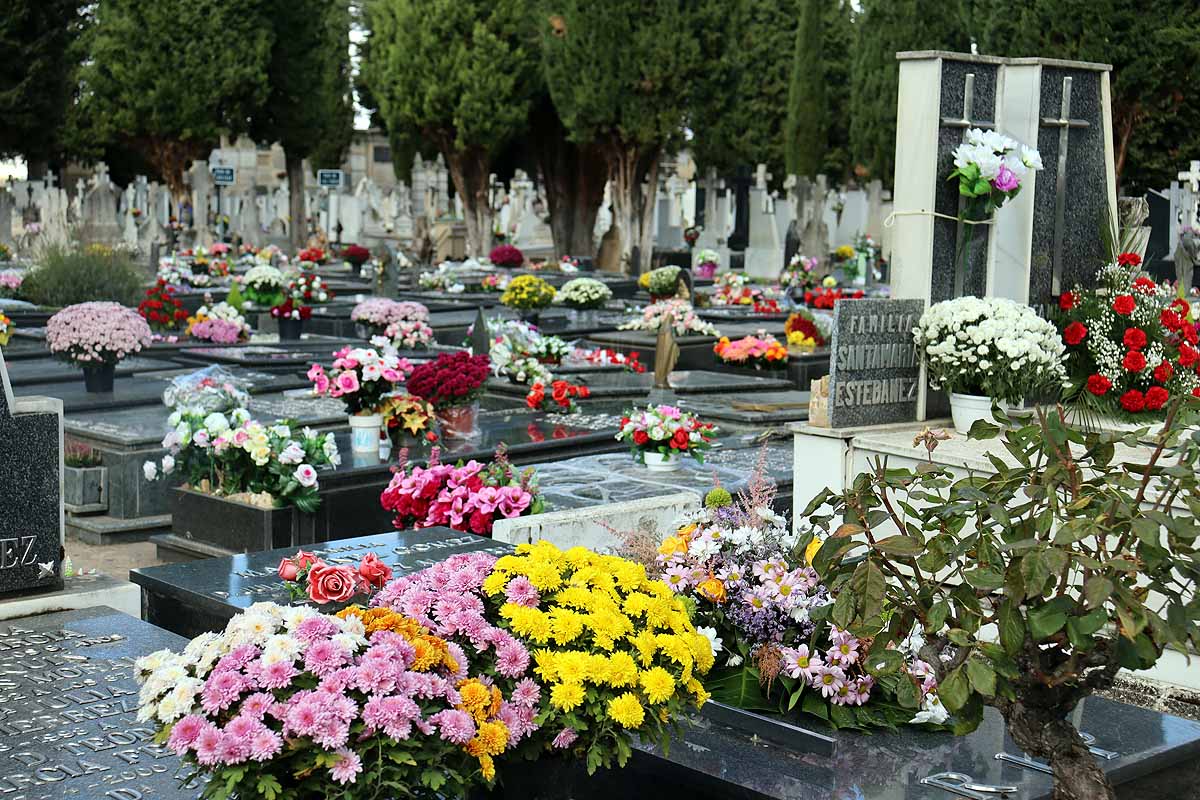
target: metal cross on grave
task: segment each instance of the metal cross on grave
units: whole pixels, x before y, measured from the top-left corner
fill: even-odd
[[[949,128],[963,128],[963,141],[966,141],[967,131],[972,128],[991,129],[995,127],[994,121],[989,119],[974,119],[975,85],[976,73],[967,73],[965,77],[963,97],[963,109],[961,118],[942,117],[941,126]],[[954,297],[962,297],[965,289],[966,258],[956,258]],[[959,219],[956,232],[956,249],[963,246],[965,224],[962,220],[966,199],[960,195],[958,209]]]
[[[1063,246],[1065,230],[1065,215],[1067,196],[1067,173],[1069,133],[1072,128],[1090,128],[1090,121],[1079,119],[1072,119],[1070,115],[1071,109],[1072,77],[1063,77],[1061,109],[1059,118],[1043,117],[1041,121],[1042,127],[1059,128],[1058,157],[1056,171],[1055,200],[1055,214],[1052,256],[1052,272],[1051,293],[1055,298],[1062,293]]]

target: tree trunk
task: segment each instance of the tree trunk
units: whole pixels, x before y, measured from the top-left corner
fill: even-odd
[[[157,171],[165,183],[172,197],[177,211],[189,196],[184,174],[190,163],[203,155],[205,143],[190,141],[156,138],[131,142],[132,146],[139,147],[145,153],[148,161]]]
[[[27,179],[31,181],[44,179],[49,167],[48,163],[45,159],[27,160]]]
[[[599,206],[603,199],[607,170],[603,156],[595,145],[578,146],[567,138],[567,133],[553,107],[549,106],[534,113],[531,126],[537,141],[538,163],[546,193],[551,218],[550,222],[557,259],[567,255],[591,257],[597,253],[594,232]]]
[[[651,235],[653,204],[657,188],[657,173],[661,150],[656,146],[643,147],[625,143],[614,137],[602,145],[612,185],[612,199],[614,223],[621,238],[622,271],[628,274],[638,274],[646,270],[651,262]],[[633,263],[633,250],[636,245],[639,249],[638,263]],[[648,191],[642,192],[643,181],[649,181]]]
[[[285,150],[285,165],[288,182],[289,194],[289,237],[292,250],[296,252],[305,248],[308,231],[308,226],[305,205],[305,178],[303,166],[303,157]]]
[[[1017,744],[1029,755],[1047,761],[1053,770],[1054,786],[1053,800],[1115,800],[1115,793],[1107,777],[1067,716],[1073,706],[1047,709],[1015,703],[1003,710],[1009,733]]]
[[[462,199],[467,230],[466,252],[469,257],[482,258],[491,252],[493,212],[489,196],[491,163],[488,154],[482,148],[472,148],[464,151],[445,146],[442,150],[457,193]]]

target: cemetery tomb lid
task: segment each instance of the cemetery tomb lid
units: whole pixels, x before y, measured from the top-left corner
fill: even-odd
[[[605,332],[589,335],[589,340],[600,344],[637,347],[644,349],[653,349],[657,338],[657,331],[637,331],[630,330]],[[697,335],[688,335],[675,338],[677,343],[681,349],[690,347],[711,346],[717,341],[717,337]],[[625,323],[630,320],[629,315],[623,315]]]
[[[104,606],[0,621],[0,666],[5,676],[5,703],[0,725],[0,795],[43,800],[120,800],[196,798],[199,788],[181,788],[181,762],[168,748],[153,743],[157,725],[136,721],[139,688],[134,673],[134,660],[162,648],[181,650],[187,640]]]
[[[725,372],[676,370],[669,374],[670,386],[679,394],[725,393],[729,392],[783,390],[792,388],[793,384],[787,379]],[[610,372],[586,373],[565,372],[555,374],[555,378],[588,386],[593,398],[640,398],[646,396],[654,384],[654,376],[650,373]],[[500,394],[525,396],[530,387],[501,378],[492,378],[487,385],[489,390]]]
[[[23,386],[41,383],[52,383],[83,380],[81,368],[64,360],[49,356],[38,358],[21,359],[20,362],[8,364],[8,371],[11,384],[15,386]],[[122,377],[147,372],[179,368],[179,363],[163,359],[133,356],[120,361],[116,366],[116,375]]]
[[[688,397],[681,400],[680,405],[698,414],[706,421],[725,421],[746,424],[782,424],[787,422],[807,420],[810,391],[788,391],[701,395]]]
[[[274,602],[286,605],[292,602],[277,573],[280,560],[295,555],[295,547],[134,569],[129,578],[148,592],[178,601],[180,615],[188,615],[192,610],[226,620],[257,602]],[[439,527],[416,530],[395,531],[319,543],[311,551],[329,564],[354,564],[371,551],[392,568],[396,577],[423,569],[457,553],[484,551],[502,555],[512,551],[511,546],[480,536]]]
[[[919,385],[919,359],[911,334],[924,309],[924,300],[857,299],[841,301],[835,305],[829,380],[829,411],[831,428],[840,428],[916,420]]]

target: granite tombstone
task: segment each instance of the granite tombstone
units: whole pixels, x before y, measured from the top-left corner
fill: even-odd
[[[831,428],[838,428],[916,420],[921,390],[919,361],[911,333],[925,308],[922,300],[860,299],[839,301],[835,307],[831,348],[832,354],[829,378],[829,415]]]

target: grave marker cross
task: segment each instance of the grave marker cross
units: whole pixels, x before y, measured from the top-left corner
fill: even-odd
[[[1073,78],[1064,76],[1062,92],[1061,111],[1059,118],[1043,117],[1040,124],[1044,127],[1059,128],[1059,148],[1056,172],[1055,203],[1055,223],[1052,256],[1052,276],[1051,291],[1053,297],[1062,293],[1063,241],[1065,227],[1066,191],[1069,133],[1072,128],[1088,128],[1091,124],[1086,120],[1071,118],[1071,97]]]
[[[962,140],[966,140],[968,130],[972,128],[991,129],[995,126],[994,121],[986,119],[973,119],[975,95],[975,73],[967,73],[964,79],[963,109],[961,118],[942,117],[941,126],[949,128],[962,128],[963,132]],[[956,258],[955,297],[962,296],[964,291],[966,262],[966,258]],[[962,218],[965,205],[965,198],[959,195],[958,220],[956,234],[956,249],[963,246],[964,225]]]
[[[1185,227],[1195,227],[1197,222],[1196,200],[1200,192],[1200,161],[1191,161],[1189,170],[1178,172],[1177,179],[1185,183],[1186,189],[1183,193],[1183,203],[1181,224]]]

